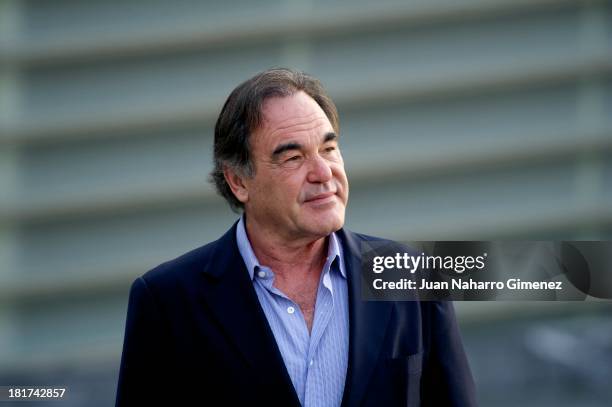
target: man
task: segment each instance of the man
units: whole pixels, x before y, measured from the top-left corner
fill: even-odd
[[[349,189],[339,145],[339,126],[336,108],[317,80],[305,74],[285,69],[270,69],[244,82],[231,93],[220,114],[215,128],[213,180],[220,194],[243,215],[222,238],[155,268],[134,282],[131,290],[116,405],[158,404],[183,405],[188,399],[203,405],[222,405],[310,406],[475,405],[474,388],[450,302],[367,302],[360,299],[360,243],[377,239],[353,233],[343,228]]]

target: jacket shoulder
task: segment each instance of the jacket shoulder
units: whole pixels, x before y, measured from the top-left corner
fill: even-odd
[[[170,260],[160,264],[145,273],[140,277],[148,286],[161,287],[166,287],[174,284],[179,281],[192,280],[202,271],[205,270],[206,266],[214,256],[218,249],[219,243],[219,239],[199,247]]]
[[[370,242],[393,243],[397,243],[392,240],[380,237],[354,232],[346,230],[347,234],[352,234],[354,238],[360,241]]]
[[[358,244],[364,244],[368,246],[368,249],[375,249],[376,251],[380,250],[384,252],[393,251],[399,251],[409,253],[413,255],[417,254],[416,248],[412,247],[405,243],[385,238],[359,233],[344,229],[343,231],[346,237],[354,241]]]

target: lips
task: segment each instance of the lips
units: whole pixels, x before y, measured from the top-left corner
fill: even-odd
[[[327,193],[323,193],[312,196],[305,200],[306,203],[321,203],[326,202],[330,200],[335,196],[335,192],[325,192]]]

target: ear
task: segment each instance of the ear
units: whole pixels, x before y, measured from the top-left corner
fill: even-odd
[[[245,177],[240,175],[233,170],[226,166],[225,166],[223,170],[225,179],[233,193],[238,200],[244,204],[248,201],[248,190],[244,181]]]

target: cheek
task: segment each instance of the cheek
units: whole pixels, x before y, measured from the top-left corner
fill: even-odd
[[[337,165],[332,168],[332,172],[334,176],[345,188],[348,187],[348,182],[346,174],[344,170],[344,166],[341,164]]]
[[[267,181],[267,191],[269,200],[284,201],[294,201],[299,197],[301,189],[301,177],[298,170],[294,172],[284,172],[272,175],[271,175]]]
[[[344,202],[345,206],[348,200],[349,188],[348,180],[343,168],[340,168],[335,174],[335,178],[336,178],[339,185],[339,186],[342,190],[341,197]]]

